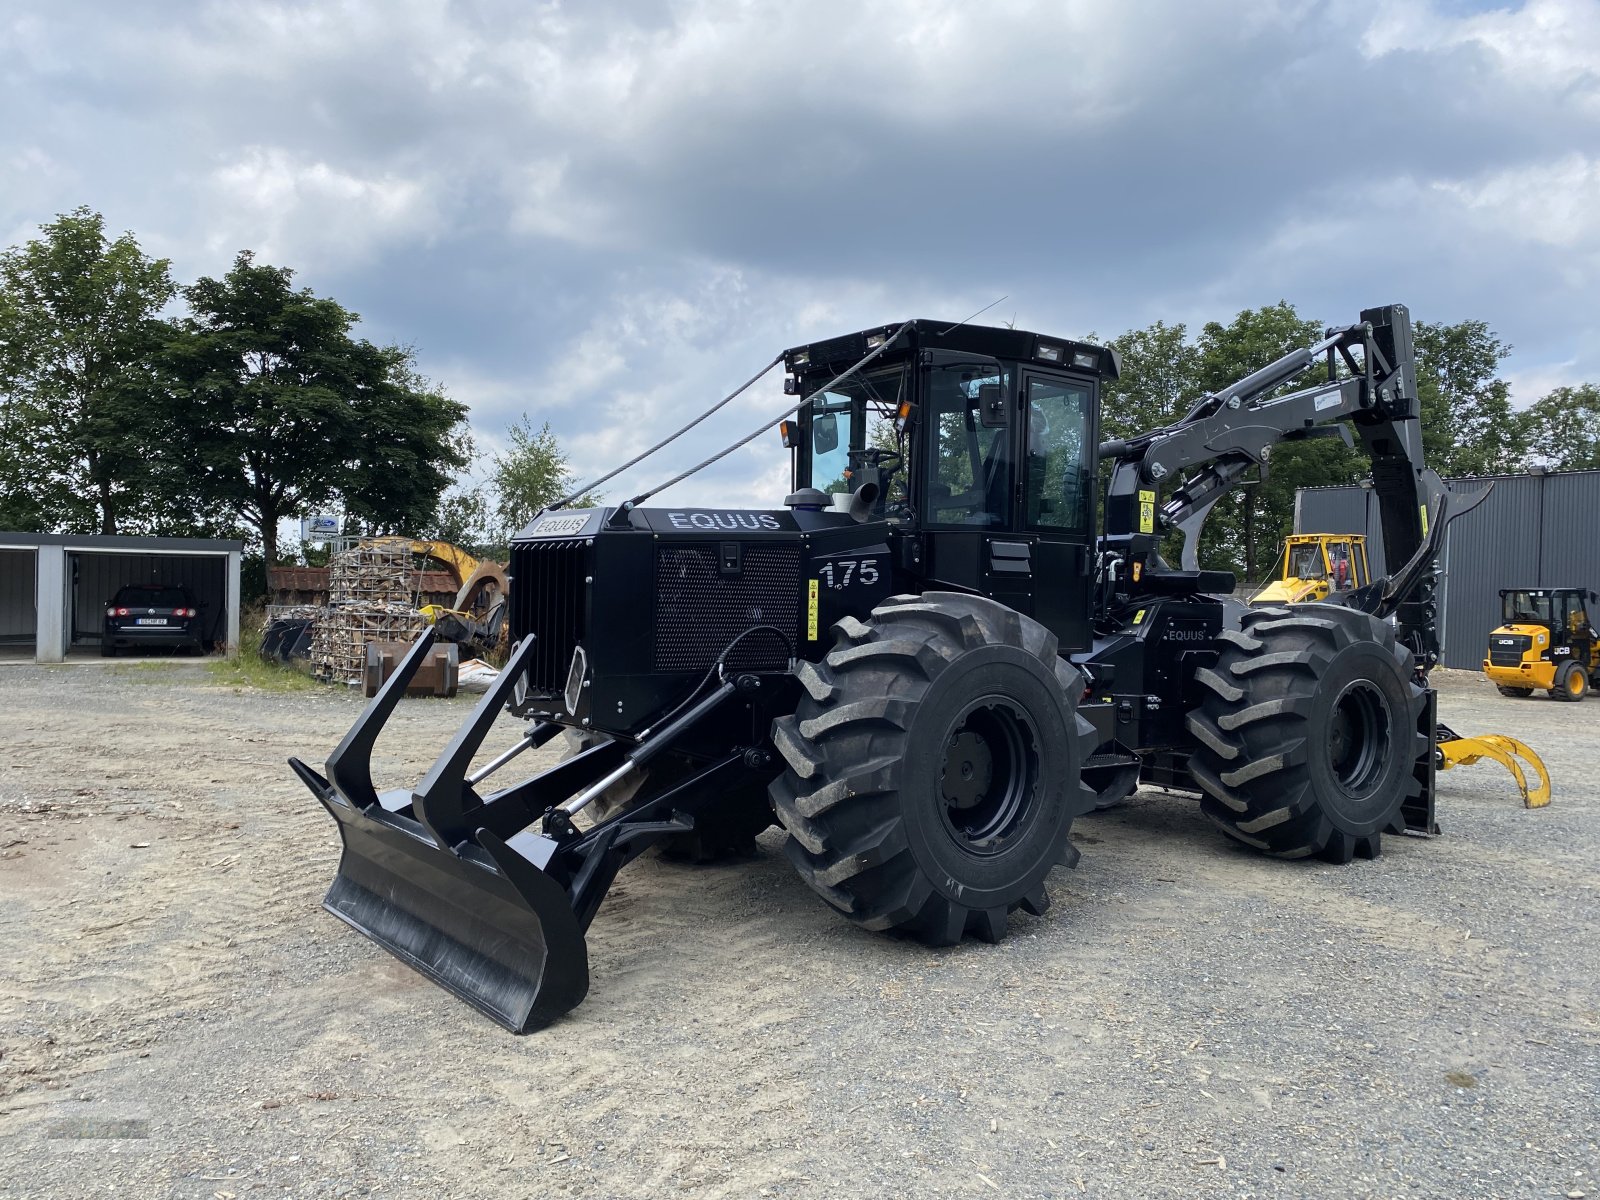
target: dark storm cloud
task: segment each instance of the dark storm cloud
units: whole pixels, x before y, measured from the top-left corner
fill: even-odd
[[[1600,249],[1600,17],[1590,0],[1537,0],[1513,12],[1426,3],[1006,4],[443,4],[24,5],[3,28],[0,229],[13,241],[59,210],[88,202],[189,276],[223,270],[236,249],[250,247],[363,313],[369,336],[417,344],[424,367],[469,403],[489,443],[523,410],[553,422],[581,467],[597,469],[727,389],[786,344],[912,314],[959,317],[1007,293],[991,316],[1038,328],[1107,334],[1158,318],[1198,322],[1285,297],[1324,321],[1350,320],[1363,305],[1403,298],[1423,318],[1482,317],[1519,348],[1513,367],[1524,403],[1552,383],[1599,377]],[[708,475],[705,492],[754,498],[783,473],[772,448],[738,456]],[[724,431],[741,432],[778,399],[770,390],[728,416]],[[692,458],[688,451],[638,472],[643,483]]]

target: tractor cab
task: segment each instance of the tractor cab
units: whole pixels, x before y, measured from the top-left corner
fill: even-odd
[[[1332,594],[1354,591],[1371,583],[1364,535],[1315,533],[1292,535],[1287,539],[1279,563],[1278,578],[1257,593],[1250,601],[1251,605],[1296,603],[1325,600]]]
[[[1491,633],[1483,670],[1503,695],[1523,698],[1538,690],[1546,690],[1554,698],[1572,701],[1582,700],[1600,674],[1600,643],[1590,606],[1600,602],[1600,595],[1587,589],[1558,588],[1501,590],[1502,624]]]
[[[916,320],[870,366],[831,386],[829,381],[894,334],[893,326],[791,349],[785,354],[790,394],[814,395],[783,433],[793,453],[793,507],[825,506],[886,519],[896,566],[909,586],[980,593],[1036,618],[1055,633],[1064,647],[1087,647],[1096,517],[1097,419],[1100,381],[1117,377],[1117,355],[1106,348],[1014,330]]]

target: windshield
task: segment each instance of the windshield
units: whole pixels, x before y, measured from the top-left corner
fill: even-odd
[[[1325,577],[1321,547],[1314,544],[1295,546],[1291,552],[1290,577],[1300,579],[1320,579]]]
[[[1551,598],[1549,594],[1529,591],[1511,591],[1503,595],[1503,621],[1507,624],[1550,624],[1552,620]]]
[[[853,475],[865,451],[878,450],[883,456],[898,455],[899,447],[893,419],[906,390],[907,368],[895,368],[852,377],[817,395],[808,405],[809,442],[804,446],[797,482],[800,487],[812,486],[832,495],[854,491]],[[897,473],[889,499],[904,498],[904,471]]]

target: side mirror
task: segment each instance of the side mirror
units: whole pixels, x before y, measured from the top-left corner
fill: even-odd
[[[978,385],[977,401],[981,425],[986,428],[1003,428],[1009,423],[1002,386],[998,383]]]
[[[817,454],[825,454],[836,450],[839,444],[837,417],[833,414],[826,414],[812,418],[812,442],[813,452]]]

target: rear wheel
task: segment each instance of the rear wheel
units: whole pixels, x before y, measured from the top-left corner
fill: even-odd
[[[1413,766],[1431,747],[1417,727],[1427,696],[1411,679],[1412,655],[1396,642],[1391,626],[1354,609],[1310,605],[1247,611],[1240,632],[1224,631],[1218,663],[1195,675],[1204,700],[1187,723],[1199,743],[1189,769],[1203,789],[1202,811],[1232,838],[1281,858],[1316,857],[1346,863],[1354,856],[1377,857],[1383,831],[1404,832],[1403,803],[1421,790]]]
[[[1517,687],[1502,685],[1497,685],[1497,690],[1504,696],[1516,698],[1529,698],[1533,693],[1534,689],[1530,687]]]
[[[1556,699],[1569,702],[1581,702],[1589,692],[1589,678],[1583,667],[1578,662],[1568,661],[1558,673],[1553,687],[1549,694]]]
[[[773,722],[773,740],[789,767],[771,787],[773,808],[790,837],[785,851],[799,874],[824,900],[866,929],[904,931],[934,946],[956,943],[967,931],[992,942],[1005,935],[1009,913],[1019,907],[1037,915],[1049,905],[1044,880],[1055,864],[1077,862],[1069,837],[1072,821],[1096,802],[1080,771],[1096,735],[1075,710],[1082,677],[1057,656],[1056,638],[1035,621],[988,599],[950,593],[891,597],[864,622],[849,617],[834,625],[835,646],[822,662],[797,668],[804,691],[796,712]]]

